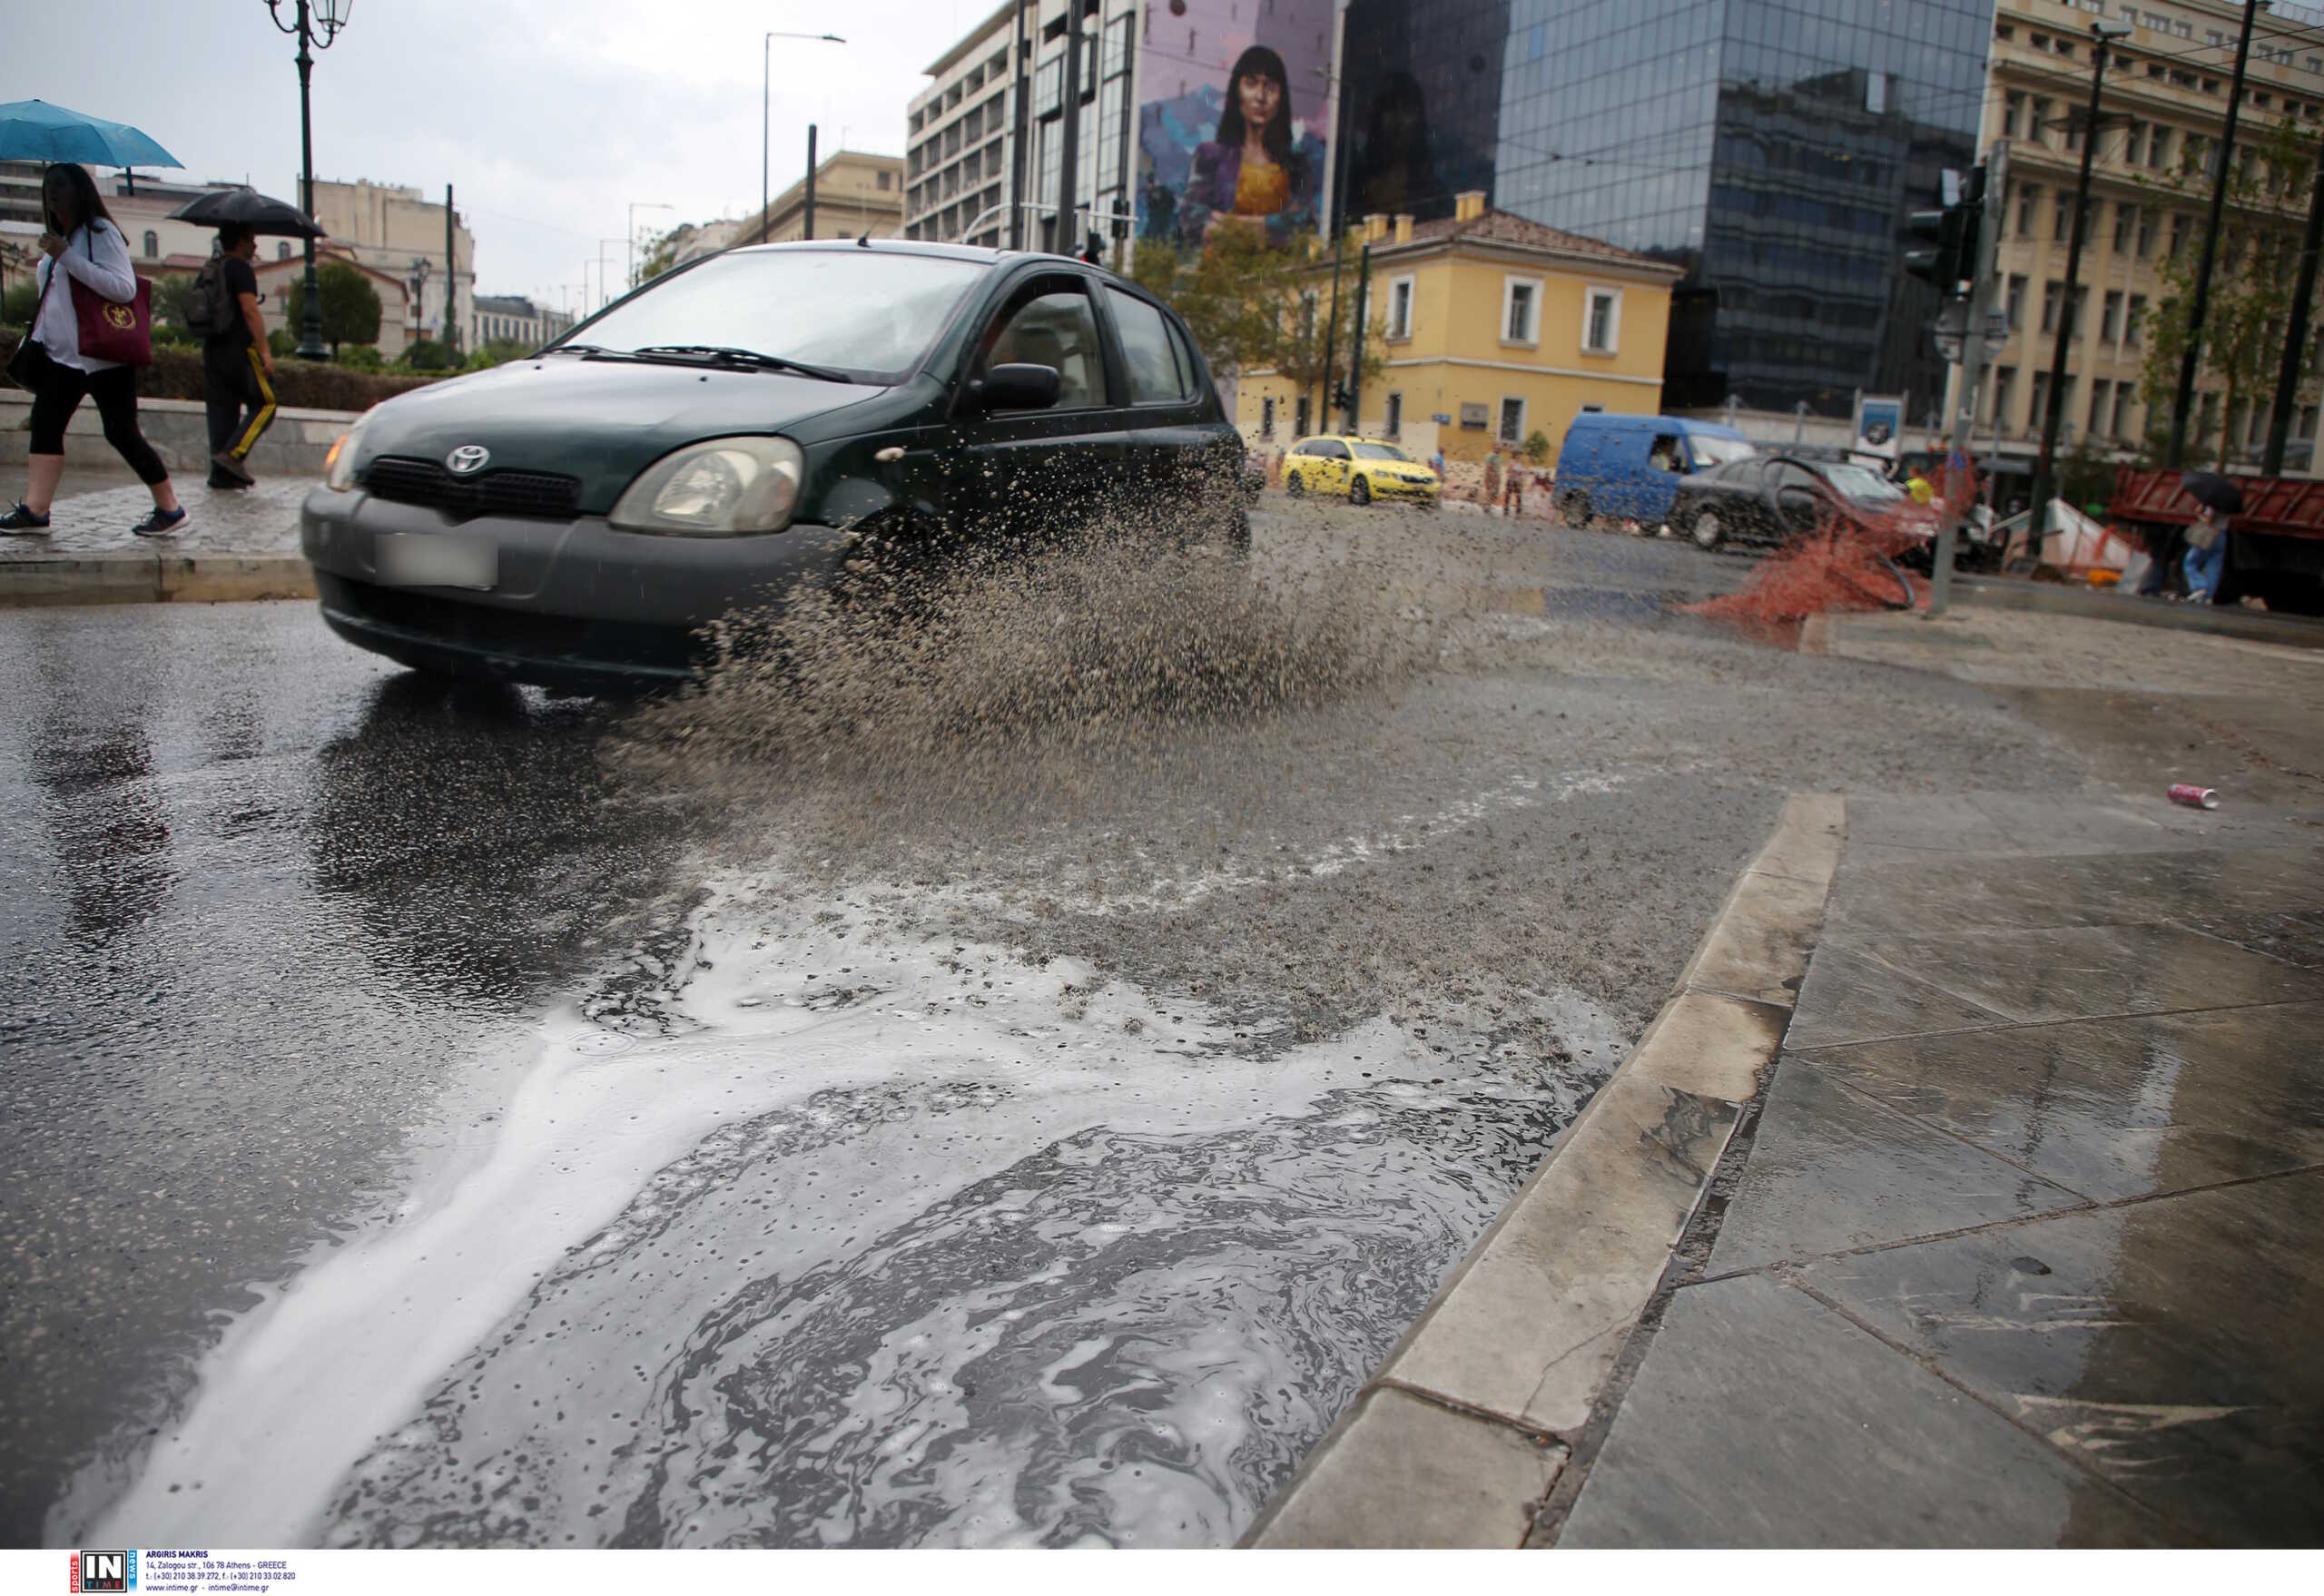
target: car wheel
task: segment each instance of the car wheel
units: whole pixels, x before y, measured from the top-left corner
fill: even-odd
[[[1305,490],[1302,477],[1295,471],[1287,471],[1285,478],[1285,488],[1287,497],[1297,498],[1304,496]]]
[[[1707,551],[1716,549],[1724,540],[1726,533],[1716,512],[1709,507],[1697,512],[1689,528],[1690,537],[1698,547]]]
[[[1591,520],[1591,512],[1587,496],[1578,493],[1570,496],[1563,500],[1560,507],[1562,522],[1568,528],[1579,530],[1588,528]]]
[[[1352,481],[1349,491],[1349,501],[1357,507],[1366,505],[1371,501],[1372,496],[1368,479],[1358,475]]]

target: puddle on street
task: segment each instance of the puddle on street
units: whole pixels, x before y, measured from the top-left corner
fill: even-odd
[[[418,1188],[390,1222],[326,1253],[227,1334],[187,1412],[94,1532],[143,1543],[534,1545],[1227,1544],[1250,1522],[1585,1100],[1604,1065],[1554,1065],[1482,1030],[1452,1049],[1379,1018],[1324,1041],[1262,1053],[1201,1003],[912,929],[908,891],[797,901],[759,882],[714,892],[665,988],[554,1015],[488,1151]],[[1576,999],[1537,1013],[1595,1060],[1613,1058],[1621,1028]]]

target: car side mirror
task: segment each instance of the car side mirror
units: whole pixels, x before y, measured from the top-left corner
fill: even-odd
[[[970,380],[968,395],[978,409],[989,411],[1045,409],[1055,405],[1061,392],[1061,375],[1054,367],[1029,363],[1009,363],[990,367],[982,378]]]

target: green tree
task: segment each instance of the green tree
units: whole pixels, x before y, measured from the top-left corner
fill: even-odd
[[[0,299],[0,323],[16,327],[28,327],[38,301],[39,294],[36,278],[19,281],[12,281]]]
[[[343,262],[332,261],[318,266],[322,339],[335,350],[342,345],[377,343],[383,310],[378,293],[361,271]],[[304,286],[302,277],[293,277],[286,299],[287,325],[295,330],[304,327]]]
[[[2117,466],[2107,452],[2086,432],[2078,436],[2072,448],[2060,457],[2057,463],[2058,495],[2079,510],[2093,502],[2103,504],[2112,500]]]
[[[1521,452],[1529,463],[1538,467],[1546,464],[1551,452],[1551,443],[1545,431],[1536,429],[1524,440]]]
[[[151,294],[151,307],[153,319],[157,324],[165,322],[181,329],[188,327],[188,314],[194,281],[192,275],[184,273],[172,273],[158,279],[153,284]]]
[[[1311,235],[1295,236],[1285,247],[1271,246],[1255,232],[1223,230],[1203,249],[1184,251],[1150,240],[1139,242],[1129,276],[1179,311],[1216,374],[1229,384],[1248,371],[1273,370],[1306,391],[1346,372],[1354,330],[1354,285],[1351,276],[1342,281],[1335,336],[1332,332],[1330,271],[1313,253]],[[1377,317],[1370,319],[1362,369],[1367,379],[1384,369],[1384,358],[1375,347],[1384,325]],[[1324,369],[1327,342],[1337,371]]]
[[[407,369],[414,371],[438,371],[450,369],[458,363],[456,355],[440,340],[424,340],[414,342],[407,347],[401,358],[401,363]]]
[[[2189,429],[2189,463],[2209,454],[2215,437],[2221,463],[2233,465],[2240,455],[2241,421],[2251,407],[2271,405],[2290,314],[2305,206],[2316,170],[2319,141],[2288,120],[2255,133],[2250,143],[2240,143],[2230,176],[2197,371],[2218,383],[2221,402],[2214,414],[2225,422],[2224,432],[2201,428],[2200,419]],[[2162,261],[2159,271],[2168,290],[2145,325],[2147,350],[2140,384],[2149,419],[2150,450],[2158,453],[2169,432],[2201,251],[2192,239],[2179,254]],[[2192,199],[2208,196],[2211,178],[2200,166],[2182,171],[2171,187]],[[2319,391],[2315,363],[2311,361],[2295,396],[2296,402],[2312,402]]]

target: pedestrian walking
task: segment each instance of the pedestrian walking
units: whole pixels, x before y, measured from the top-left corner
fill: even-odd
[[[50,530],[50,511],[64,467],[64,447],[67,425],[84,397],[95,399],[108,441],[152,492],[154,509],[131,529],[140,536],[157,537],[180,533],[188,522],[163,463],[140,431],[136,411],[135,370],[128,365],[84,353],[74,284],[82,285],[113,310],[136,300],[138,287],[126,241],[109,215],[91,175],[78,163],[62,163],[47,166],[41,184],[44,230],[40,237],[39,300],[23,347],[9,363],[9,376],[34,393],[30,427],[28,483],[25,496],[0,520],[0,534],[40,536]]]
[[[1442,484],[1446,471],[1446,458],[1440,445],[1432,455],[1430,462],[1431,467]]]
[[[1512,461],[1504,474],[1502,509],[1503,516],[1512,517],[1522,513],[1524,490],[1527,484],[1525,472],[1519,468]]]
[[[247,458],[275,418],[274,362],[261,312],[253,262],[257,251],[255,235],[247,225],[231,223],[220,227],[221,251],[196,276],[191,320],[202,333],[205,399],[212,467],[208,486],[223,489],[243,489],[256,481]]]

